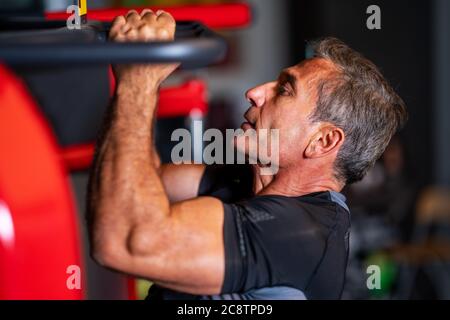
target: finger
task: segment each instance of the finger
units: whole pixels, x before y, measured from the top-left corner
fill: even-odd
[[[142,18],[145,14],[151,12],[149,13],[153,13],[154,12],[150,9],[146,8],[145,10],[144,8],[141,12],[141,16]]]
[[[159,28],[156,32],[156,37],[157,35],[158,40],[162,41],[166,41],[171,40],[171,33],[165,28]]]
[[[110,30],[109,35],[109,39],[116,41],[118,36],[124,33],[121,33],[119,29],[114,29],[116,30]]]
[[[163,29],[167,30],[167,34],[166,35],[164,31],[160,31],[161,35],[164,40],[171,40],[175,37],[176,25],[175,19],[173,17],[170,13],[160,10],[157,20],[158,24],[164,26]]]
[[[171,23],[175,24],[175,20],[171,14],[167,12],[162,10],[158,10],[156,16],[157,14],[157,21],[163,23]]]
[[[123,26],[122,27],[120,30],[121,33],[124,34],[128,32],[132,27],[131,25],[127,23],[128,24],[126,24]]]
[[[133,25],[137,22],[141,20],[141,17],[136,10],[131,10],[127,13],[126,17],[127,23]]]
[[[119,33],[114,37],[114,41],[119,42],[126,42],[127,40],[127,39],[124,33]]]
[[[143,24],[139,29],[139,40],[142,41],[147,41],[154,40],[156,37],[156,32],[155,28],[152,27],[147,24]]]
[[[114,26],[118,25],[120,26],[125,24],[126,22],[126,18],[122,15],[115,17],[112,22],[112,26],[114,27]]]
[[[128,18],[132,18],[134,16],[138,16],[139,18],[139,14],[136,10],[132,9],[134,10],[129,10],[127,14],[126,15],[127,20]]]
[[[134,10],[128,13],[127,21],[126,25],[123,28],[122,32],[126,32],[125,33],[129,32],[130,29],[138,29],[145,21],[142,20],[140,15]]]
[[[151,11],[149,11],[142,15],[142,20],[146,22],[147,23],[154,23],[157,19],[157,17],[154,12],[150,10]]]
[[[139,31],[137,29],[133,28],[132,28],[127,32],[125,34],[125,38],[129,41],[138,41],[139,39]]]
[[[112,38],[117,36],[122,28],[126,23],[126,20],[124,16],[118,16],[113,20],[112,25],[112,26],[109,33],[109,37]]]

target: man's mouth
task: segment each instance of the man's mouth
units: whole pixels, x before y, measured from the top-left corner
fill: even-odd
[[[249,129],[255,129],[255,122],[251,121],[252,120],[248,118],[247,115],[248,114],[244,115],[245,121],[241,125],[241,129],[243,129],[245,131]]]
[[[247,131],[249,129],[255,129],[254,125],[249,122],[245,121],[247,122],[243,122],[241,125],[241,129],[245,131]]]

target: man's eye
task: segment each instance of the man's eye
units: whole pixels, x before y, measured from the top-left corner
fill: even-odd
[[[277,88],[277,93],[278,95],[282,95],[286,96],[289,95],[289,91],[286,87],[285,85],[278,85]]]

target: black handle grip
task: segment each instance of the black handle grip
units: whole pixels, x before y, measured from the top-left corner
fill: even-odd
[[[61,27],[65,21],[55,22],[37,21],[28,19],[20,22],[0,21],[0,30],[7,30],[0,33],[0,61],[13,65],[37,65],[90,64],[147,63],[181,62],[184,68],[194,68],[203,67],[221,61],[225,56],[227,49],[226,40],[198,22],[177,22],[175,41],[171,42],[131,43],[119,43],[107,41],[107,34],[111,25],[107,23],[95,23],[85,26],[80,30],[70,30],[65,27]]]

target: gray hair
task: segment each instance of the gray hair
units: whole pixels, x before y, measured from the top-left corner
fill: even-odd
[[[337,70],[324,79],[318,81],[317,91],[318,95],[317,105],[310,117],[312,121],[330,122],[343,130],[345,135],[345,140],[338,154],[335,164],[336,177],[348,184],[360,181],[383,153],[392,137],[398,129],[404,126],[408,117],[406,107],[403,101],[395,92],[374,64],[339,40],[334,38],[326,38],[313,44],[314,58],[322,58],[331,61]]]

